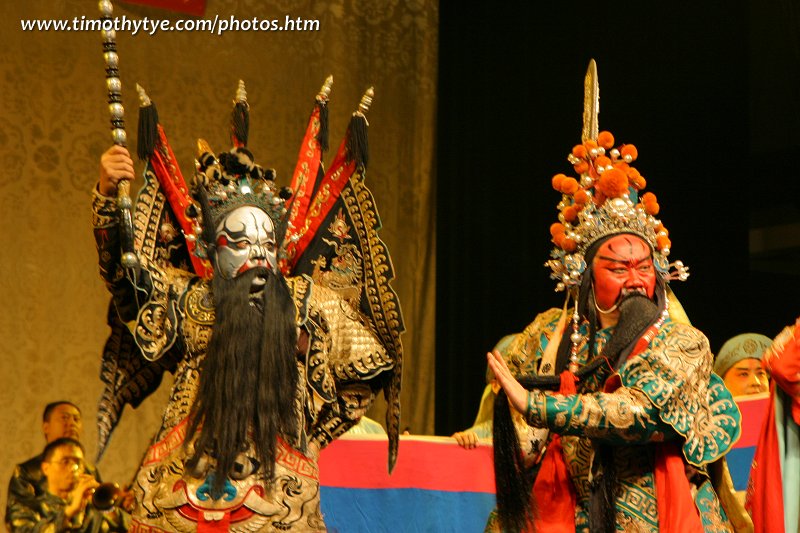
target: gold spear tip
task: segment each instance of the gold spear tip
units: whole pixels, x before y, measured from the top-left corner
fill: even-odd
[[[245,84],[243,80],[239,80],[235,98],[233,104],[242,103],[246,105],[248,104],[247,99],[247,93],[245,88]]]
[[[323,84],[317,96],[320,101],[327,101],[329,97],[331,90],[333,82],[333,75],[328,75]]]
[[[140,107],[146,107],[150,106],[152,102],[142,86],[136,83],[136,89],[138,94],[139,102]]]
[[[358,109],[360,113],[366,113],[369,109],[372,103],[374,96],[374,87],[369,87],[365,92],[361,99],[359,104]]]
[[[211,147],[208,142],[201,138],[197,140],[197,155],[198,157],[205,153],[209,153],[213,154]]]
[[[594,59],[590,59],[586,74],[584,81],[584,102],[582,140],[596,140],[599,132],[599,82],[596,63]]]

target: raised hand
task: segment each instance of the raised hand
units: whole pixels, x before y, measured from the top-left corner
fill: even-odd
[[[115,145],[110,148],[101,156],[100,165],[100,171],[99,192],[105,196],[115,196],[119,182],[122,180],[131,180],[135,177],[133,162],[127,149],[119,145]]]
[[[525,413],[527,409],[527,402],[528,392],[516,379],[512,374],[502,356],[498,350],[487,353],[487,361],[498,382],[505,392],[512,406],[521,413]]]

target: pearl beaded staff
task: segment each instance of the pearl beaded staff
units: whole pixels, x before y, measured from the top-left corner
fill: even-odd
[[[121,93],[122,87],[118,67],[118,55],[116,49],[116,35],[111,23],[113,10],[113,6],[110,0],[101,0],[98,4],[101,15],[101,34],[103,41],[104,58],[106,65],[106,84],[108,92],[108,100],[112,133],[112,139],[115,144],[123,147],[127,147],[127,141],[124,120],[124,110]],[[121,180],[118,185],[117,192],[117,203],[120,221],[120,233],[122,253],[121,260],[122,266],[126,268],[134,268],[138,266],[139,262],[134,249],[134,235],[131,210],[132,202],[129,193],[130,185],[129,180]]]

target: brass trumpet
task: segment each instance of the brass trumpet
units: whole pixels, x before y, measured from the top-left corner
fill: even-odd
[[[120,501],[122,497],[122,490],[117,483],[105,482],[96,487],[92,495],[92,503],[95,508],[99,510],[106,510],[110,509]]]

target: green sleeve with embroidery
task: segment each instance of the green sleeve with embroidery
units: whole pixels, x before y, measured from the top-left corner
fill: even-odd
[[[628,359],[619,370],[620,387],[612,392],[599,392],[588,394],[562,395],[533,390],[529,395],[527,418],[531,425],[548,428],[558,433],[607,440],[613,443],[641,443],[680,439],[685,459],[692,465],[701,466],[717,459],[729,451],[740,435],[740,414],[735,403],[719,377],[711,372],[713,358],[704,335],[693,327],[668,320],[645,351]]]
[[[562,435],[569,435],[599,439],[618,444],[670,440],[680,437],[671,426],[662,422],[657,409],[642,392],[623,387],[611,393],[601,393],[563,395],[535,390],[529,393],[526,417],[529,424],[535,427],[544,427]]]

